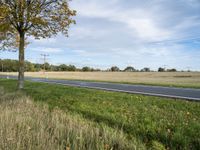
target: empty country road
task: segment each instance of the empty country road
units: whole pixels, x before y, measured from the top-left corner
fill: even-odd
[[[128,84],[111,83],[101,82],[93,82],[81,81],[65,80],[53,79],[35,78],[27,77],[26,80],[36,82],[40,82],[54,84],[58,84],[68,86],[72,86],[86,88],[96,89],[109,91],[122,92],[136,94],[140,94],[154,96],[166,97],[171,98],[189,100],[196,101],[200,102],[200,89],[184,88],[165,87],[159,86],[136,85]],[[9,78],[15,79],[18,77],[14,76],[10,76]],[[5,76],[0,76],[2,78],[8,78]]]

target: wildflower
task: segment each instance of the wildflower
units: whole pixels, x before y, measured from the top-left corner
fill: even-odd
[[[168,133],[171,133],[171,130],[169,129],[167,129]]]

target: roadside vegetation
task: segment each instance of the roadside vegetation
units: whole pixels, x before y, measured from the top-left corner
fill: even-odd
[[[129,141],[126,136],[123,132],[117,129],[113,129],[103,124],[98,124],[85,119],[84,120],[82,116],[70,114],[70,112],[62,111],[60,109],[56,108],[51,111],[50,112],[48,106],[40,103],[35,103],[29,98],[25,96],[21,93],[3,93],[3,88],[1,88],[0,107],[0,149],[5,150],[42,150],[46,149],[51,150],[111,150],[109,149],[123,150],[146,149],[144,145],[135,140]]]
[[[200,145],[200,103],[177,100],[155,97],[136,95],[122,93],[108,92],[95,90],[61,86],[42,83],[38,83],[26,82],[26,87],[23,92],[25,94],[33,99],[37,102],[43,102],[48,105],[51,110],[58,108],[65,112],[69,112],[73,114],[77,114],[90,121],[108,126],[114,130],[121,130],[126,136],[126,140],[133,141],[136,139],[142,142],[147,148],[161,149],[164,147],[167,149],[180,149],[184,150],[193,149],[199,149]],[[6,92],[14,92],[17,82],[13,80],[0,80],[0,85],[3,86]]]

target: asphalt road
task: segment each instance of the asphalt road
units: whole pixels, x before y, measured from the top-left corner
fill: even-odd
[[[159,86],[155,86],[137,85],[123,84],[113,83],[97,82],[77,81],[67,80],[49,79],[35,78],[31,78],[29,77],[25,79],[30,81],[37,82],[41,82],[53,84],[58,84],[67,86],[71,86],[87,88],[103,90],[109,91],[122,92],[136,94],[140,94],[154,96],[166,97],[171,98],[189,100],[196,101],[200,102],[200,89],[182,88],[163,87]],[[11,76],[8,78],[16,79],[16,77],[15,76]],[[0,76],[2,78],[6,78],[6,76]]]

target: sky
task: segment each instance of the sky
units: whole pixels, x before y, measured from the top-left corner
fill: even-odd
[[[77,16],[74,18],[78,24],[72,25],[69,31],[69,37],[66,37],[60,34],[58,36],[48,39],[35,40],[34,38],[29,38],[30,44],[26,49],[26,59],[32,62],[38,63],[42,63],[42,58],[40,54],[49,54],[47,61],[52,64],[58,65],[63,63],[68,64],[73,64],[79,67],[88,66],[105,69],[115,65],[122,69],[128,66],[132,66],[138,69],[149,67],[156,71],[158,67],[175,68],[179,70],[187,70],[187,69],[200,71],[200,0],[74,0],[69,3],[71,8],[77,10]],[[0,58],[5,58],[18,59],[18,52],[0,52]]]

